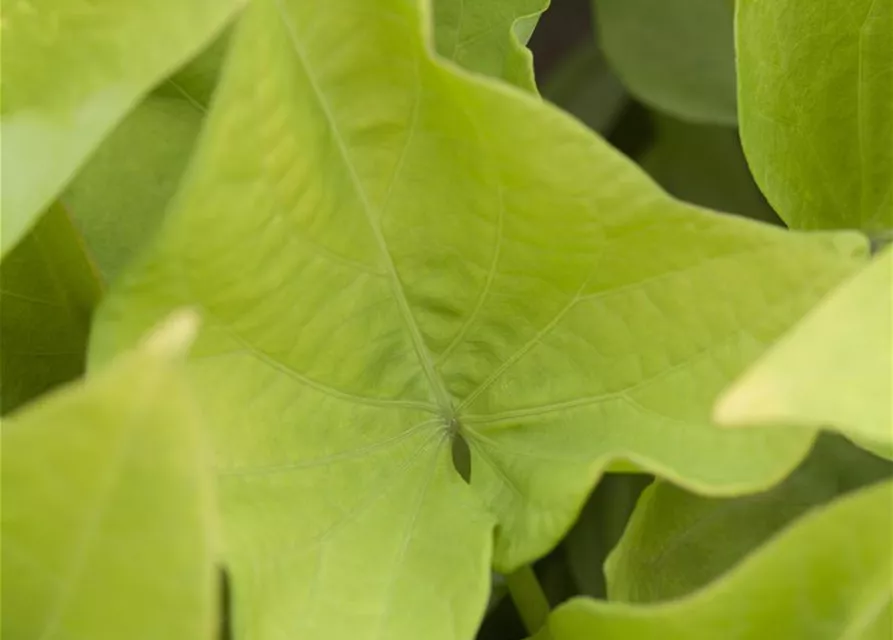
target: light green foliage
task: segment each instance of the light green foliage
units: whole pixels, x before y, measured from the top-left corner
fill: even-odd
[[[748,169],[735,127],[687,123],[668,116],[654,113],[655,143],[640,160],[640,164],[651,176],[674,196],[691,203],[770,222],[779,222],[778,218],[758,189]]]
[[[767,486],[786,474],[807,450],[811,436],[797,431],[717,431],[708,421],[714,396],[825,292],[860,265],[864,242],[853,234],[801,235],[693,208],[670,199],[612,148],[539,98],[457,68],[432,55],[414,2],[258,0],[243,15],[218,92],[188,178],[153,247],[107,297],[93,338],[97,361],[126,345],[171,308],[194,304],[207,321],[193,357],[192,373],[214,431],[230,566],[235,584],[235,634],[254,640],[297,637],[450,639],[471,637],[486,605],[489,563],[507,572],[548,551],[570,526],[603,467],[614,458],[628,458],[692,488],[722,495]],[[457,429],[468,441],[472,458],[470,487],[451,466],[450,438]]]
[[[525,46],[530,37],[541,14],[549,4],[549,0],[433,0],[434,42],[438,53],[471,71],[493,77],[504,79],[508,82],[533,93],[537,92],[534,75],[532,54]]]
[[[733,24],[733,3],[728,0],[593,0],[600,41],[610,62],[631,93],[646,104],[679,118],[695,122],[731,125],[736,123],[736,87]]]
[[[893,249],[889,248],[860,273],[839,287],[736,382],[719,401],[715,414],[718,422],[729,425],[796,425],[834,428],[879,454],[893,458]]]
[[[224,35],[217,39],[207,50],[156,88],[125,118],[99,147],[62,195],[62,200],[71,212],[106,280],[111,281],[154,234],[175,191],[193,149],[213,92],[228,40]]]
[[[174,325],[137,353],[129,354],[87,382],[69,386],[5,420],[2,427],[2,562],[3,568],[2,637],[12,639],[93,640],[212,640],[216,622],[216,571],[214,565],[213,511],[207,456],[196,419],[197,413],[173,356],[182,348],[182,327]]]
[[[758,184],[784,220],[794,228],[833,228],[850,227],[877,230],[893,228],[893,81],[893,4],[888,0],[738,0],[737,5],[737,37],[741,132],[744,148]]]
[[[0,242],[3,255],[18,242],[104,137],[155,83],[197,52],[222,26],[239,4],[239,0],[92,0],[20,0],[4,4],[2,15],[2,106],[0,112],[3,163],[2,186],[3,233]]]
[[[614,549],[606,566],[609,599],[633,602],[654,602],[682,597],[718,578],[783,527],[808,511],[833,499],[840,494],[889,477],[893,472],[893,465],[858,448],[838,436],[825,435],[818,439],[815,448],[805,462],[780,485],[760,494],[728,499],[721,499],[698,496],[660,480],[647,489],[640,499],[620,544]]]
[[[822,640],[887,640],[893,623],[893,601],[891,595],[893,556],[893,484],[885,483],[861,491],[802,518],[719,581],[680,601],[650,606],[575,599],[553,611],[548,625],[536,638],[540,640],[591,640],[598,637],[644,640],[763,640],[771,638]]]
[[[90,316],[100,297],[100,286],[97,274],[86,253],[82,242],[63,207],[56,202],[25,238],[3,260],[0,270],[0,405],[0,413],[5,414],[53,387],[78,377],[84,371]]]

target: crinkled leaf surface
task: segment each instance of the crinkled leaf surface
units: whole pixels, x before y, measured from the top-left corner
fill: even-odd
[[[776,482],[805,454],[811,437],[798,431],[722,431],[709,426],[709,411],[716,393],[823,294],[860,264],[864,242],[852,234],[801,235],[693,208],[670,199],[630,163],[572,119],[534,97],[441,62],[432,53],[414,2],[258,0],[244,14],[189,178],[151,251],[118,284],[100,313],[93,349],[98,360],[129,342],[168,310],[186,303],[199,307],[207,323],[195,349],[192,369],[214,429],[235,598],[235,628],[241,638],[470,638],[486,603],[492,532],[496,526],[494,564],[505,572],[547,551],[569,527],[603,466],[613,458],[630,458],[694,489],[732,494]],[[449,440],[458,430],[471,451],[471,487],[452,469]]]
[[[799,520],[722,579],[684,599],[660,605],[635,605],[575,599],[553,611],[548,626],[536,637],[542,640],[591,640],[595,638],[634,638],[638,640],[758,640],[769,638],[824,640],[888,640],[893,622],[893,544],[893,484],[888,482],[857,492]]]
[[[893,4],[888,0],[738,0],[736,28],[741,137],[753,174],[766,196],[785,221],[794,228],[828,228],[851,227],[874,230],[893,229],[893,87]]]
[[[770,222],[781,222],[768,204],[750,174],[740,143],[737,130],[729,126],[688,123],[665,115],[654,113],[655,143],[640,160],[640,164],[655,180],[676,197],[691,203]]]
[[[471,71],[502,79],[523,89],[536,93],[532,53],[525,46],[531,35],[541,14],[549,4],[549,0],[433,0],[434,41],[438,53]]]
[[[107,134],[153,85],[199,50],[215,34],[238,6],[241,0],[93,0],[24,0],[4,5],[2,47],[3,64],[1,117],[3,162],[2,187],[3,230],[0,248],[4,254],[24,236],[34,221]]]
[[[648,105],[682,119],[696,122],[731,125],[736,123],[736,86],[733,17],[733,3],[728,0],[593,0],[600,40],[610,62],[631,93]]]
[[[57,385],[71,380],[82,374],[85,367],[90,316],[100,297],[100,286],[97,274],[87,255],[81,239],[63,207],[55,202],[22,242],[4,258],[0,268],[0,413],[5,414]]]
[[[107,137],[76,176],[61,197],[83,235],[106,281],[111,281],[133,258],[154,234],[178,185],[193,149],[211,99],[228,41],[225,34],[185,67],[166,79],[139,104]]]
[[[805,462],[781,484],[761,494],[724,499],[699,496],[663,481],[656,482],[643,493],[620,543],[611,553],[606,568],[610,601],[653,602],[682,597],[718,578],[783,527],[811,509],[828,502],[841,494],[890,477],[893,472],[893,464],[858,448],[838,435],[823,435]]]
[[[177,363],[158,344],[123,358],[85,383],[69,386],[4,420],[0,439],[3,449],[2,482],[2,636],[9,639],[98,640],[136,639],[211,640],[216,624],[216,570],[213,564],[214,538],[210,467],[197,422],[197,413]]]
[[[796,425],[833,428],[882,455],[893,458],[893,249],[889,248],[860,273],[839,287],[738,380],[720,399],[715,412],[718,422],[729,425]]]

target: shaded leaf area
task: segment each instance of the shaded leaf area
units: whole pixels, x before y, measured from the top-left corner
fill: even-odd
[[[810,511],[825,504],[841,495],[889,478],[893,473],[893,464],[859,449],[839,436],[822,436],[807,460],[781,484],[763,493],[731,499],[715,499],[696,495],[661,481],[648,488],[642,496],[620,543],[611,554],[606,568],[610,600],[638,603],[655,602],[680,598],[707,585],[753,553],[784,527]]]
[[[889,48],[893,29],[893,5],[888,1],[864,0],[832,0],[818,4],[811,0],[741,1],[737,3],[737,38],[741,133],[744,149],[757,182],[781,217],[793,228],[859,228],[877,232],[893,228],[893,108],[893,57]]]
[[[611,604],[591,599],[577,598],[554,610],[547,626],[535,637],[544,640],[589,640],[593,638],[625,638],[675,640],[726,638],[733,640],[758,640],[762,638],[785,638],[885,640],[893,623],[893,599],[891,595],[893,552],[890,542],[893,537],[893,484],[886,482],[846,496],[798,520],[721,579],[680,600],[654,605]]]
[[[455,68],[432,54],[417,6],[406,2],[258,0],[243,13],[210,115],[183,188],[152,247],[106,300],[93,336],[95,362],[133,342],[155,319],[184,304],[197,308],[207,321],[192,358],[191,374],[213,427],[234,599],[235,637],[468,638],[477,627],[486,607],[491,565],[505,573],[551,550],[570,526],[606,464],[620,457],[696,490],[727,495],[769,486],[788,473],[810,447],[809,433],[715,430],[708,418],[716,394],[827,291],[861,264],[864,241],[852,234],[798,234],[685,205],[672,199],[600,138],[537,97]],[[469,446],[470,485],[455,471],[451,444],[459,434]]]
[[[1,245],[3,255],[19,241],[103,139],[155,84],[201,49],[214,36],[240,4],[239,0],[163,0],[149,3],[132,0],[99,0],[89,3],[64,0],[49,2],[15,2],[4,8],[2,50],[4,61],[0,115],[3,130],[2,147],[4,166],[2,182],[3,231]]]
[[[640,166],[672,194],[688,202],[745,216],[754,219],[780,224],[780,220],[762,195],[749,172],[736,129],[730,126],[691,124],[657,113],[653,113],[655,140],[650,149],[639,158]]]
[[[610,473],[603,476],[575,523],[563,542],[566,552],[568,568],[573,576],[577,594],[604,599],[607,595],[607,582],[603,566],[609,554],[621,539],[641,493],[655,479],[650,475]]]
[[[888,248],[859,273],[836,289],[818,305],[724,394],[716,407],[715,416],[720,423],[733,426],[759,425],[823,427],[840,432],[877,454],[893,459],[893,249]]]
[[[649,106],[683,120],[709,124],[735,125],[737,121],[736,110],[736,85],[732,3],[724,0],[593,0],[599,38],[606,55],[618,75],[632,94]]]
[[[228,30],[195,59],[162,82],[115,128],[94,153],[62,195],[62,200],[70,211],[106,281],[112,281],[154,235],[175,192],[192,152],[211,100],[228,42]]]
[[[3,260],[0,271],[0,414],[4,415],[60,384],[73,380],[82,374],[85,368],[90,316],[101,295],[98,276],[87,254],[82,241],[63,207],[56,202],[25,238]]]
[[[213,510],[209,461],[197,422],[197,412],[170,349],[157,344],[127,355],[87,381],[63,388],[4,420],[0,434],[3,451],[2,490],[3,637],[72,640],[87,638],[212,640],[216,627]],[[172,338],[175,348],[180,336],[161,336],[162,343]]]

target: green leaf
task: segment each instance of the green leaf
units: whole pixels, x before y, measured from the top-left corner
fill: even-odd
[[[765,200],[749,172],[736,129],[728,126],[692,124],[654,113],[655,143],[640,160],[641,165],[655,180],[676,197],[691,203],[734,213],[769,222],[779,222],[778,217]]]
[[[861,264],[865,241],[854,234],[798,234],[682,205],[666,196],[631,163],[576,121],[532,96],[433,57],[415,4],[402,2],[259,0],[244,15],[187,181],[152,249],[119,281],[98,317],[92,350],[97,361],[126,345],[171,308],[194,304],[208,320],[194,352],[192,374],[214,429],[230,560],[236,586],[236,631],[241,637],[466,638],[472,635],[486,604],[489,560],[505,573],[548,551],[566,533],[605,464],[624,457],[698,490],[724,495],[767,486],[785,475],[807,451],[811,436],[797,431],[722,431],[709,424],[709,412],[717,393],[824,293]],[[470,444],[471,487],[452,469],[451,439],[456,431]]]
[[[860,273],[838,288],[751,368],[720,398],[715,411],[716,421],[726,425],[794,425],[831,428],[848,436],[880,455],[893,458],[893,310],[893,248],[889,248]]]
[[[534,74],[532,53],[525,46],[531,36],[540,16],[549,4],[548,0],[433,0],[434,40],[437,52],[444,57],[473,72],[501,79],[535,94],[537,90]]]
[[[888,1],[862,0],[831,0],[819,4],[813,0],[739,0],[737,4],[737,38],[741,133],[744,148],[756,180],[781,217],[792,227],[809,229],[851,227],[876,230],[893,228],[893,71],[890,40],[893,29],[893,5]]]
[[[100,297],[101,292],[97,274],[85,251],[82,241],[63,207],[56,202],[19,245],[5,257],[0,265],[0,393],[0,414],[5,414],[61,383],[67,382],[81,375],[85,366],[90,316]]]
[[[681,119],[694,122],[731,125],[736,123],[736,88],[733,22],[733,3],[728,0],[592,0],[601,43],[610,62],[631,93],[644,103]]]
[[[893,616],[890,567],[893,563],[893,511],[889,508],[893,499],[893,483],[886,483],[860,491],[802,518],[723,578],[685,599],[658,605],[635,605],[603,602],[579,598],[564,604],[553,612],[548,625],[536,637],[542,640],[590,640],[594,638],[634,638],[638,640],[759,640],[765,638],[782,638],[818,640],[883,640],[889,637]]]
[[[113,130],[87,162],[62,195],[62,200],[70,211],[106,281],[112,281],[154,234],[161,223],[169,202],[175,192],[196,142],[215,87],[228,42],[227,31],[193,61],[163,82],[151,93]]]
[[[610,600],[646,603],[680,598],[718,578],[790,522],[841,494],[890,477],[893,472],[893,465],[857,448],[838,436],[820,437],[808,459],[782,484],[760,494],[730,499],[721,499],[698,496],[660,480],[644,492],[620,543],[613,551],[606,566]]]
[[[139,352],[129,354],[87,382],[70,386],[3,421],[2,432],[3,466],[2,562],[3,566],[2,631],[3,638],[103,639],[132,639],[211,640],[216,624],[216,571],[214,562],[213,512],[208,460],[197,425],[197,413],[172,356],[182,349],[184,328],[180,319]]]
[[[240,4],[240,0],[159,0],[151,2],[132,0],[99,0],[89,3],[72,0],[50,0],[36,4],[25,0],[3,7],[3,51],[2,106],[0,112],[4,166],[2,188],[3,231],[0,246],[3,255],[19,241],[98,144],[151,87],[196,53],[223,25]]]

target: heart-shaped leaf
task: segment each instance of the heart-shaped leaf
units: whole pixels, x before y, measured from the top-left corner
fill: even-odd
[[[732,426],[757,425],[794,425],[831,428],[848,436],[878,454],[893,459],[893,249],[889,248],[860,273],[838,288],[738,380],[719,400],[715,413],[718,422]]]
[[[888,482],[857,492],[799,520],[721,580],[687,598],[661,605],[639,606],[578,598],[554,610],[546,627],[535,637],[539,640],[591,640],[595,638],[634,638],[638,640],[759,640],[767,638],[791,638],[815,640],[882,640],[889,637],[893,613],[891,569],[893,562],[893,510],[893,483]]]
[[[212,640],[216,622],[215,518],[209,462],[191,395],[186,391],[178,355],[190,330],[182,318],[158,334],[138,352],[127,355],[85,383],[69,386],[3,421],[1,442],[3,447],[2,488],[3,637],[12,639],[51,638],[55,639]]]
[[[786,525],[809,510],[828,502],[841,494],[890,477],[893,472],[891,463],[861,450],[839,436],[824,435],[817,440],[815,448],[805,462],[781,484],[759,494],[726,499],[698,496],[663,481],[656,482],[643,493],[620,543],[612,552],[606,565],[609,600],[647,603],[683,597],[715,580]]]
[[[38,3],[27,1],[11,3],[3,8],[3,96],[0,119],[4,165],[2,185],[3,230],[0,251],[4,254],[17,243],[99,143],[144,94],[175,68],[196,53],[219,30],[241,2],[237,0],[95,0],[87,3],[74,0],[50,0]]]
[[[601,43],[608,59],[631,93],[645,103],[680,119],[703,123],[736,125],[736,87],[733,18],[733,3],[728,0],[592,0]]]
[[[627,160],[572,119],[535,97],[439,60],[425,39],[426,12],[405,1],[257,0],[244,13],[189,177],[154,246],[106,299],[94,336],[94,356],[100,360],[128,343],[165,312],[184,303],[197,306],[208,321],[194,352],[192,372],[214,426],[230,565],[235,579],[235,632],[246,638],[470,638],[485,607],[494,525],[496,568],[506,572],[548,551],[570,526],[603,467],[613,458],[628,458],[698,490],[724,494],[765,487],[786,474],[808,450],[811,436],[797,431],[722,431],[709,425],[711,403],[723,386],[830,288],[860,265],[865,241],[851,234],[802,235],[686,206],[668,197]],[[471,487],[452,466],[468,446]]]
[[[744,149],[758,184],[781,217],[794,228],[828,228],[851,227],[875,230],[893,229],[893,72],[893,58],[890,43],[893,32],[893,4],[888,0],[830,0],[818,3],[813,0],[737,0],[736,26],[740,129]]]
[[[55,202],[25,238],[0,263],[0,336],[0,413],[6,414],[57,385],[74,379],[82,374],[85,366],[90,315],[100,299],[101,290],[98,275],[87,254],[82,240],[62,206]]]

